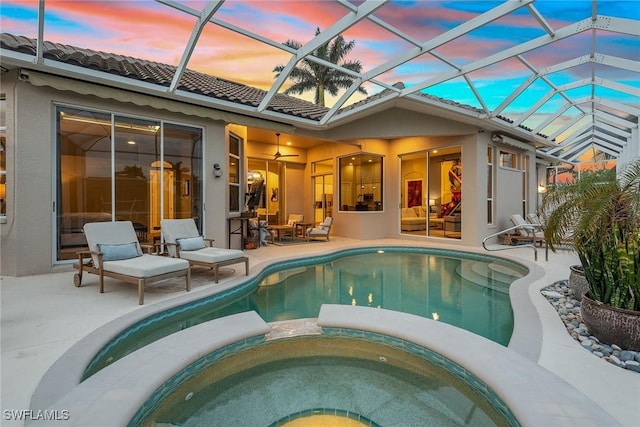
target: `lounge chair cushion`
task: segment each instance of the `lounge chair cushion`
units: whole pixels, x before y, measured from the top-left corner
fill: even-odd
[[[215,263],[245,257],[244,252],[240,250],[230,249],[224,249],[211,247],[207,247],[196,251],[192,251],[180,252],[181,259],[199,262],[210,263]]]
[[[103,255],[103,261],[112,261],[129,259],[138,257],[142,255],[136,242],[121,244],[97,244],[98,248]]]
[[[202,236],[196,236],[198,237],[180,238],[176,240],[179,245],[181,251],[192,251],[202,249],[206,247],[206,245]]]
[[[182,259],[157,256],[153,255],[144,254],[139,257],[115,261],[109,261],[103,262],[103,269],[107,271],[139,278],[146,278],[162,274],[174,272],[189,268],[189,262]]]
[[[170,257],[176,257],[176,247],[173,245],[177,244],[177,240],[182,238],[197,237],[201,235],[197,228],[194,220],[190,218],[186,219],[165,219],[161,221],[161,226],[162,232],[165,242],[170,243],[168,250]]]
[[[290,226],[295,227],[298,222],[302,222],[304,218],[304,215],[302,214],[290,214],[288,218],[287,225]]]
[[[326,217],[324,221],[318,224],[317,227],[307,229],[307,238],[316,237],[325,237],[329,240],[329,235],[333,220],[332,217]]]
[[[143,253],[138,243],[138,239],[131,221],[117,221],[115,222],[104,222],[86,223],[83,227],[89,248],[93,252],[100,252],[98,245],[111,245],[128,244],[134,242],[138,249],[138,253]],[[94,265],[98,265],[98,259],[96,255],[92,254]]]

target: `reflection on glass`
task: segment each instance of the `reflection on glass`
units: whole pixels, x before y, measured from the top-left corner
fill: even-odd
[[[280,224],[280,213],[283,209],[284,203],[284,192],[280,191],[282,178],[281,169],[282,163],[277,161],[270,161],[254,159],[248,159],[248,165],[249,171],[247,174],[247,195],[251,195],[251,200],[260,220],[264,220],[273,225]],[[247,196],[247,203],[250,200]]]

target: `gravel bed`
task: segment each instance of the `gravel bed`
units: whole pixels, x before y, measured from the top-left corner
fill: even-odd
[[[541,290],[541,292],[556,310],[566,327],[568,332],[585,350],[590,351],[593,355],[602,359],[621,368],[640,373],[640,352],[623,349],[614,343],[603,343],[597,338],[589,334],[588,328],[582,322],[580,301],[575,298],[573,290],[569,288],[567,281],[559,281]]]

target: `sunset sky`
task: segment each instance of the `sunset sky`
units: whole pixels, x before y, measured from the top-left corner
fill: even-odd
[[[197,18],[165,5],[149,0],[57,1],[45,0],[44,40],[178,65]],[[378,80],[388,84],[401,82],[410,87],[438,74],[492,55],[505,49],[546,34],[528,9],[524,7],[436,49],[441,59],[427,53],[378,76]],[[213,15],[215,19],[237,26],[279,43],[292,39],[304,43],[312,39],[318,26],[322,31],[349,12],[343,4],[331,1],[243,1],[229,0]],[[291,54],[216,25],[207,24],[187,67],[191,69],[268,90],[274,81],[273,67],[288,62]],[[423,43],[501,4],[496,1],[391,1],[377,10],[374,16],[402,31],[409,37]],[[347,41],[356,40],[355,48],[347,58],[361,60],[364,73],[414,46],[369,20],[363,20],[343,34]],[[469,77],[489,109],[493,110],[533,72],[521,62],[514,59],[472,73]],[[539,69],[590,53],[593,40],[591,32],[584,32],[546,47],[523,54],[524,59],[535,68]],[[36,38],[38,0],[1,0],[1,32]],[[591,16],[592,1],[539,0],[533,4],[555,30]],[[596,39],[596,52],[640,62],[640,42],[638,38],[603,30]],[[481,108],[480,104],[462,77],[429,88],[424,92]],[[640,1],[599,1],[597,14],[640,20]],[[503,114],[509,116],[525,111],[550,89],[540,79],[515,100]],[[596,76],[640,89],[638,74],[606,66],[596,66]],[[549,75],[553,84],[560,85],[592,76],[592,65],[585,65]],[[597,89],[595,95],[607,97],[638,108],[639,97],[608,89]],[[543,120],[544,113],[554,111],[566,101],[559,96],[547,103],[536,120]],[[184,0],[177,2],[199,12],[208,2]],[[591,87],[572,88],[574,97],[591,96]],[[365,87],[370,95],[383,90],[381,86],[369,82]]]

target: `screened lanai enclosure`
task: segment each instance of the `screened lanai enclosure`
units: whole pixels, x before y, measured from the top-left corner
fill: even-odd
[[[250,206],[271,223],[282,223],[288,214],[307,211],[305,221],[315,224],[332,215],[371,215],[392,210],[400,234],[461,239],[469,212],[482,212],[487,224],[495,225],[500,195],[495,182],[511,183],[509,212],[532,212],[537,197],[527,184],[538,173],[532,165],[550,166],[537,180],[538,190],[592,167],[613,167],[640,156],[638,118],[640,111],[640,10],[636,1],[578,0],[564,3],[553,0],[418,2],[366,0],[306,1],[179,0],[102,1],[4,0],[0,44],[3,74],[42,90],[56,90],[98,100],[90,106],[79,100],[61,102],[51,98],[52,146],[55,259],[66,260],[83,242],[80,224],[96,220],[131,220],[141,241],[154,243],[159,237],[159,221],[164,218],[193,218],[202,230],[207,217],[205,199],[224,200],[224,216],[238,214]],[[419,147],[399,150],[396,157],[363,148],[367,140],[440,136],[402,125],[391,137],[360,127],[357,134],[343,129],[391,109],[453,122],[494,144],[472,152],[459,141],[437,148],[430,140]],[[11,125],[12,115],[22,113],[0,92],[0,222],[5,223],[15,204]],[[207,133],[203,120],[242,125],[243,132]],[[125,113],[116,104],[157,109],[167,115]],[[320,157],[307,157],[325,143],[343,147]],[[483,183],[470,198],[461,188],[479,180]],[[223,152],[206,156],[207,144],[221,144]],[[320,71],[312,84],[302,79]],[[283,139],[274,145],[276,131]],[[184,114],[178,121],[169,114]]]
[[[49,73],[108,80],[118,86],[154,94],[271,119],[283,119],[301,128],[338,125],[388,99],[421,104],[423,109],[437,107],[468,116],[469,120],[498,122],[507,131],[532,142],[542,154],[570,161],[616,158],[630,141],[637,141],[639,107],[640,13],[635,1],[602,1],[592,0],[565,2],[546,0],[438,2],[356,1],[291,2],[152,0],[130,2],[92,1],[91,7],[76,8],[74,2],[6,0],[3,4],[3,32],[35,39],[35,49],[15,51],[5,38],[2,45],[3,67],[36,62],[38,68]],[[278,95],[291,87],[293,71],[303,62],[324,66],[350,81],[328,96],[325,110],[319,110],[313,121],[277,111]],[[67,66],[51,51],[49,43],[59,43],[155,61],[171,66],[159,83],[95,72],[95,67]],[[235,103],[211,93],[192,93],[186,86],[191,70],[264,89],[266,93],[252,103]],[[318,56],[317,48],[339,36],[355,43],[349,57],[361,63],[360,71]],[[60,17],[82,24],[67,32],[58,30]],[[358,103],[367,95],[380,94],[376,103]],[[276,79],[273,70],[279,64],[283,67]],[[297,49],[285,41],[297,40]],[[162,35],[171,30],[170,41]]]

